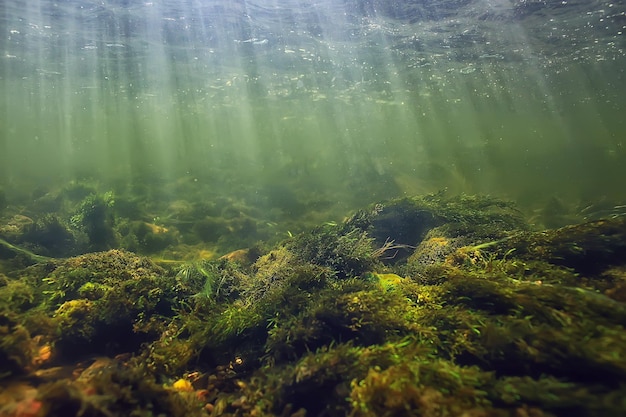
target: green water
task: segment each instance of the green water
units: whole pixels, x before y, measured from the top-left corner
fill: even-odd
[[[139,186],[170,201],[226,196],[273,211],[272,220],[320,212],[319,217],[338,218],[355,207],[388,198],[448,189],[451,193],[484,193],[513,199],[531,210],[556,197],[580,208],[600,201],[623,202],[626,173],[626,79],[625,5],[623,1],[495,1],[391,2],[219,1],[92,2],[6,1],[0,7],[0,185],[8,196],[23,196],[37,189],[50,190],[76,180],[92,181],[122,193],[134,193]]]

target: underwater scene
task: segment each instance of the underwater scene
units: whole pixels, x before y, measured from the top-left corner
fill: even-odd
[[[606,417],[626,415],[626,10],[622,0],[0,0],[0,417],[232,416],[353,417]]]

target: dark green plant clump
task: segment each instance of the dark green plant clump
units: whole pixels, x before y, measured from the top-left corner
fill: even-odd
[[[110,249],[116,246],[116,238],[114,230],[114,217],[112,209],[114,205],[114,198],[112,193],[107,193],[103,195],[92,194],[86,197],[80,204],[76,212],[71,219],[72,225],[85,233],[88,239],[90,250],[95,251]]]
[[[378,261],[374,244],[374,239],[364,230],[346,224],[344,225],[326,225],[315,228],[311,231],[301,234],[288,243],[287,248],[303,261],[331,268],[340,277],[344,278],[359,275],[374,268]]]

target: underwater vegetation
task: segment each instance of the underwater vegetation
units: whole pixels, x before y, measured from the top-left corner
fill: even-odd
[[[620,215],[555,229],[533,230],[513,204],[485,196],[448,196],[443,193],[384,201],[359,210],[342,223],[328,222],[274,242],[248,246],[217,259],[198,258],[183,262],[166,262],[161,255],[189,248],[180,234],[208,227],[209,221],[166,232],[127,202],[121,215],[117,200],[85,191],[79,197],[57,199],[71,217],[58,216],[42,222],[24,220],[21,229],[13,216],[3,227],[2,257],[9,260],[0,276],[0,416],[352,416],[614,416],[626,414],[626,218]],[[63,247],[81,247],[88,252],[69,256],[35,255],[34,249],[46,248],[45,239],[31,235],[55,229]],[[197,208],[178,203],[179,223]],[[149,243],[147,236],[171,233],[165,242]],[[218,218],[212,206],[203,218]],[[136,254],[123,247],[132,238]],[[214,239],[207,230],[196,238]],[[230,219],[253,218],[235,213]],[[153,261],[141,252],[158,254]]]
[[[286,236],[286,229],[277,230],[277,224],[250,205],[242,201],[206,195],[194,188],[188,192],[196,201],[166,199],[143,189],[129,191],[126,186],[104,188],[95,182],[86,180],[72,182],[62,187],[46,189],[42,188],[28,195],[6,199],[4,192],[0,195],[0,227],[0,253],[4,254],[0,260],[4,269],[19,269],[38,262],[45,258],[61,258],[110,249],[124,249],[138,254],[174,260],[215,257],[215,253],[225,253],[251,245],[257,241],[277,241]],[[298,230],[291,224],[291,230]]]

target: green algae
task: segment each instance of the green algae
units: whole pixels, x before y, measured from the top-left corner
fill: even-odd
[[[8,387],[18,378],[45,375],[56,366],[79,368],[78,358],[108,355],[105,376],[85,375],[95,394],[85,394],[78,382],[64,375],[41,377],[34,385],[50,416],[63,404],[89,410],[94,415],[121,415],[142,407],[148,415],[162,409],[175,416],[192,414],[270,416],[294,415],[355,416],[463,416],[571,415],[615,415],[624,411],[626,307],[624,303],[623,218],[609,219],[554,230],[531,232],[512,205],[489,198],[434,195],[385,202],[355,214],[342,224],[325,224],[248,255],[162,267],[129,252],[110,250],[36,265],[5,276],[0,287],[0,315],[2,383]],[[192,382],[193,394],[162,387],[183,376]],[[401,249],[412,253],[387,260],[385,253]],[[409,236],[405,228],[427,220]],[[163,403],[153,403],[160,394],[170,399]],[[400,249],[383,245],[397,239]],[[128,400],[112,401],[121,394]],[[102,382],[114,378],[111,387]]]

